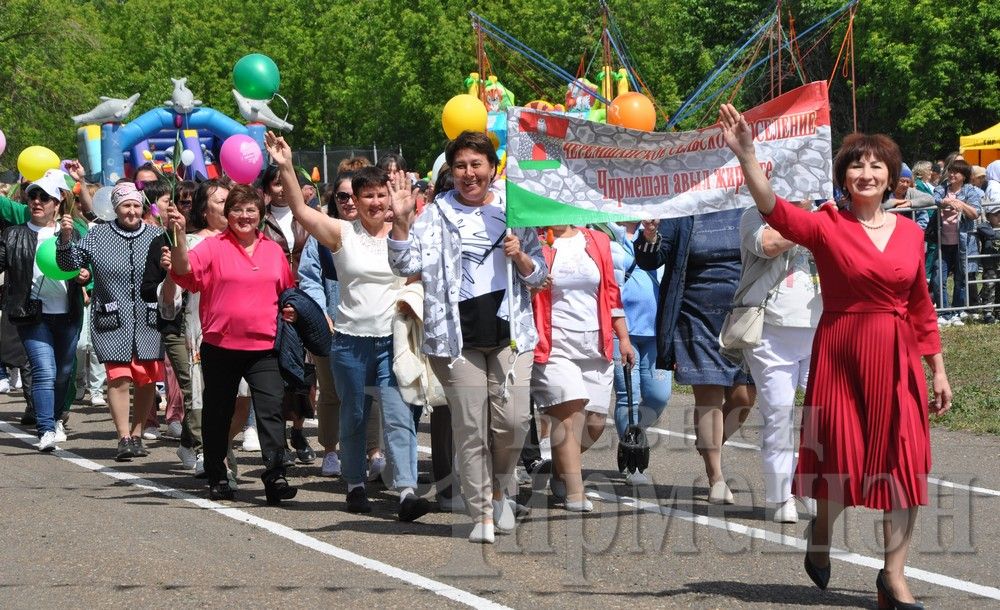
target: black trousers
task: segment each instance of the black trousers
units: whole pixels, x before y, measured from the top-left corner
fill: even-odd
[[[209,484],[225,481],[227,477],[224,461],[229,445],[229,431],[241,377],[245,378],[250,388],[256,414],[256,422],[265,469],[262,478],[265,484],[285,475],[285,470],[282,464],[285,446],[284,430],[285,426],[281,408],[285,387],[280,375],[277,356],[273,350],[257,351],[231,350],[203,343],[201,347],[201,362],[204,382],[202,418],[202,437],[206,474]]]

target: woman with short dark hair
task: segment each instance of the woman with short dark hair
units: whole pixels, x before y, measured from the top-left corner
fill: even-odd
[[[405,277],[419,273],[424,289],[424,340],[422,351],[430,357],[432,368],[445,389],[451,412],[463,492],[475,525],[468,540],[477,543],[493,543],[496,532],[509,533],[515,528],[513,500],[507,497],[514,490],[514,469],[529,425],[529,385],[534,349],[539,340],[532,315],[531,290],[542,287],[548,271],[535,230],[517,229],[507,234],[504,194],[493,186],[499,160],[491,142],[483,132],[465,131],[447,145],[446,158],[454,179],[455,189],[435,196],[418,217],[408,184],[404,190],[395,190],[393,201],[394,223],[388,244],[389,261],[394,273]],[[508,285],[513,286],[513,295],[506,294]]]
[[[834,180],[846,191],[850,204],[845,210],[826,205],[812,214],[776,196],[756,157],[752,129],[735,107],[726,104],[719,110],[723,136],[742,167],[750,194],[767,223],[787,239],[812,251],[822,285],[823,312],[816,329],[803,417],[799,457],[792,492],[817,499],[817,513],[806,532],[805,571],[819,588],[826,589],[831,573],[829,551],[833,524],[845,506],[858,505],[884,511],[884,566],[876,580],[880,607],[915,607],[903,572],[919,505],[928,504],[927,479],[931,464],[928,412],[943,413],[950,408],[952,394],[945,370],[934,310],[926,288],[923,260],[923,232],[912,220],[885,212],[881,205],[894,188],[901,166],[899,148],[884,135],[853,134],[846,137],[834,160]],[[929,405],[921,355],[933,371],[933,403]]]
[[[932,236],[936,233],[939,256],[932,260],[931,281],[930,287],[932,298],[936,306],[945,309],[949,307],[946,282],[949,274],[955,276],[950,307],[959,308],[968,306],[968,292],[966,280],[966,268],[970,242],[975,230],[976,221],[982,212],[982,191],[970,184],[971,166],[962,159],[956,159],[947,167],[945,180],[934,189],[934,200],[939,209],[930,218]],[[958,313],[947,313],[938,318],[941,325],[964,326]]]
[[[231,500],[234,494],[227,477],[225,465],[235,401],[241,378],[246,379],[253,399],[264,467],[262,476],[267,504],[273,505],[294,497],[297,491],[285,478],[284,453],[284,420],[281,409],[284,387],[275,350],[279,299],[282,292],[295,284],[290,267],[282,249],[258,229],[265,203],[257,190],[247,185],[235,185],[230,190],[222,209],[228,225],[221,233],[206,238],[190,252],[186,240],[180,238],[171,248],[171,277],[182,289],[200,293],[199,315],[203,337],[201,345],[201,367],[205,383],[203,395],[202,432],[205,466],[211,500]],[[170,223],[182,233],[187,223],[183,215],[175,208],[170,210]],[[293,321],[296,316],[294,309],[287,307],[280,312],[284,320]]]

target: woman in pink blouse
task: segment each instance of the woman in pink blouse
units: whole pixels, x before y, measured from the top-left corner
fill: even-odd
[[[240,379],[245,377],[251,389],[265,470],[262,476],[267,503],[272,504],[294,497],[297,490],[288,485],[283,464],[284,447],[284,422],[281,407],[284,390],[274,346],[276,336],[279,298],[284,290],[294,285],[294,279],[287,259],[281,247],[258,230],[264,205],[261,195],[251,186],[237,185],[229,193],[223,210],[229,226],[221,234],[208,238],[189,252],[183,238],[173,245],[171,277],[184,289],[201,294],[199,311],[203,332],[201,362],[204,379],[202,433],[210,500],[229,500],[233,498],[224,463],[229,439],[229,430]],[[178,210],[171,209],[170,222],[182,236],[186,220]],[[294,321],[297,313],[290,306],[281,312],[286,321]]]

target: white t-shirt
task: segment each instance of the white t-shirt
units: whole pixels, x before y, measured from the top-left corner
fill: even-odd
[[[589,331],[599,329],[598,306],[597,296],[601,279],[600,271],[596,263],[586,252],[586,239],[581,231],[572,237],[556,238],[552,246],[556,251],[551,271],[552,281],[552,326],[568,330]]]
[[[405,279],[394,274],[389,266],[386,238],[372,237],[357,220],[351,222],[337,220],[341,225],[341,248],[332,253],[340,288],[340,301],[337,308],[335,323],[335,331],[353,336],[384,337],[392,334],[392,323],[399,291],[404,287]]]
[[[456,224],[461,238],[462,248],[462,284],[460,288],[460,301],[468,300],[501,290],[506,291],[506,261],[503,251],[503,242],[506,230],[506,217],[504,211],[497,205],[468,206],[461,203],[451,194],[445,200],[455,211],[457,219]]]
[[[42,300],[42,313],[47,314],[63,314],[68,313],[67,285],[65,281],[54,280],[43,275],[37,263],[37,249],[47,240],[55,235],[56,227],[40,227],[28,221],[27,226],[37,234],[36,259],[34,265],[31,298],[37,298]]]
[[[293,220],[293,215],[291,209],[286,206],[281,206],[271,205],[270,210],[271,214],[276,222],[282,233],[288,246],[289,250],[294,250],[295,244],[294,232],[292,228]]]
[[[794,246],[791,254],[792,258],[786,275],[778,285],[777,289],[765,308],[764,322],[773,325],[788,327],[816,327],[822,312],[822,305],[817,273],[809,251],[801,246]]]

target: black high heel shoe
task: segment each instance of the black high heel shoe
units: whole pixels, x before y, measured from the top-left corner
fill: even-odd
[[[809,557],[809,544],[812,540],[814,527],[816,519],[815,518],[810,521],[807,531],[808,532],[806,552],[804,558],[804,567],[807,574],[820,590],[826,590],[831,576],[831,565],[822,568],[812,563]]]
[[[888,610],[892,609],[899,610],[924,610],[924,605],[919,602],[908,603],[897,600],[890,591],[885,581],[884,570],[880,570],[877,576],[876,582],[876,586],[878,594],[878,608],[881,610]]]
[[[281,501],[291,499],[295,497],[297,493],[297,489],[289,485],[288,481],[282,476],[264,484],[266,503],[272,506],[279,505]]]

